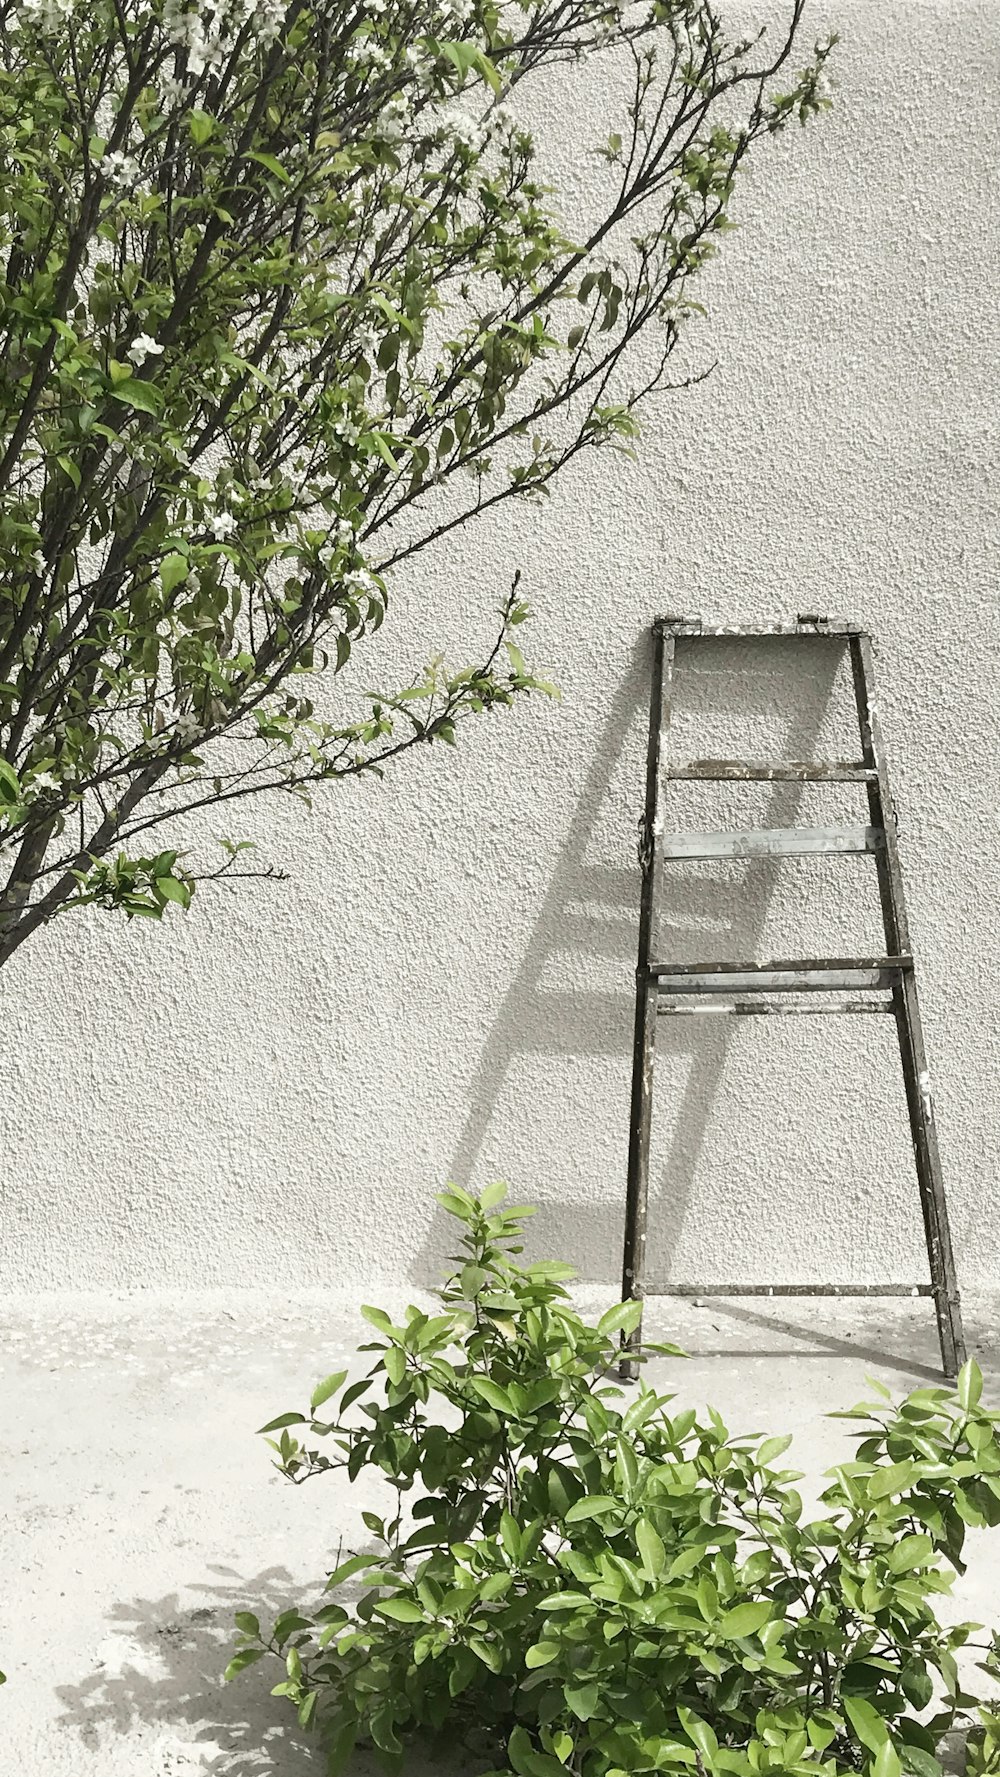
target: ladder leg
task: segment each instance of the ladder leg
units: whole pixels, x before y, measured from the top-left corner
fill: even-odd
[[[915,975],[909,966],[893,992],[902,1067],[945,1377],[954,1378],[966,1358],[960,1304],[920,1018]],[[883,830],[884,842],[876,855],[879,891],[888,955],[908,954],[911,948],[897,841],[897,819],[872,692],[873,680],[872,648],[867,635],[850,638],[851,666],[864,760],[877,774],[867,787],[871,822]]]
[[[656,1025],[656,984],[643,969],[637,972],[637,993],[634,1040],[622,1288],[622,1299],[643,1301],[645,1290],[645,1272],[648,1183]],[[624,1380],[636,1380],[639,1367],[633,1355],[641,1343],[642,1329],[641,1320],[624,1344],[619,1376]]]
[[[644,1294],[648,1182],[658,989],[657,978],[651,973],[657,926],[657,911],[662,883],[663,825],[661,758],[670,719],[675,641],[661,620],[652,629],[653,650],[645,802],[641,824],[640,859],[642,866],[628,1167],[621,1299],[642,1301]],[[641,1343],[641,1320],[624,1343],[619,1372],[622,1380],[634,1380],[639,1370],[635,1355]]]
[[[896,1017],[914,1157],[917,1172],[944,1374],[954,1380],[966,1357],[959,1296],[930,1087],[930,1081],[919,1016],[915,977],[909,969],[896,991]]]

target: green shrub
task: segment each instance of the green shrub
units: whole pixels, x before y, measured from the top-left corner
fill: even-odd
[[[670,1411],[672,1397],[643,1385],[637,1393],[614,1386],[620,1338],[634,1326],[635,1304],[615,1306],[592,1327],[575,1312],[563,1286],[572,1268],[551,1262],[519,1265],[525,1209],[503,1208],[504,1186],[493,1185],[478,1199],[453,1186],[439,1200],[463,1226],[462,1251],[435,1316],[410,1307],[401,1326],[376,1307],[361,1310],[377,1335],[367,1376],[331,1375],[315,1389],[308,1413],[283,1413],[266,1427],[281,1470],[297,1483],[330,1469],[382,1472],[397,1494],[391,1521],[363,1514],[376,1547],[342,1562],[326,1581],[332,1601],[310,1615],[286,1611],[266,1637],[248,1612],[237,1618],[243,1641],[229,1675],[272,1652],[284,1659],[288,1674],[276,1688],[321,1735],[332,1774],[344,1770],[359,1739],[372,1741],[390,1770],[402,1770],[406,1747],[465,1736],[470,1759],[522,1777],[631,1777],[632,1773],[730,1774],[863,1772],[871,1777],[940,1777],[939,1748],[949,1729],[979,1724],[971,1760],[977,1774],[1000,1769],[1000,1718],[962,1688],[955,1657],[981,1625],[941,1626],[934,1608],[962,1567],[965,1528],[1000,1522],[1000,1417],[982,1407],[980,1370],[968,1363],[957,1388],[920,1387],[898,1406],[883,1398],[838,1416],[858,1421],[857,1456],[833,1470],[822,1517],[809,1521],[784,1459],[789,1437],[731,1436],[716,1412]],[[354,1577],[364,1586],[352,1611],[336,1595]],[[976,1644],[996,1674],[996,1646]]]

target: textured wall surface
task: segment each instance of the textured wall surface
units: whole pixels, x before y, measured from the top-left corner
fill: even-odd
[[[879,697],[901,812],[901,841],[960,1275],[969,1284],[990,1282],[997,1252],[998,888],[997,334],[1000,11],[993,0],[822,0],[810,29],[841,28],[835,114],[764,148],[738,202],[739,232],[698,291],[711,308],[686,347],[685,369],[719,361],[709,380],[650,409],[641,460],[583,459],[540,515],[521,510],[464,537],[401,588],[394,627],[368,675],[391,685],[441,644],[471,659],[515,565],[538,612],[527,646],[563,687],[560,705],[533,703],[474,725],[463,748],[411,757],[385,781],[331,789],[314,810],[259,805],[239,826],[293,875],[288,884],[200,894],[193,914],[154,925],[75,916],[27,946],[2,976],[3,1281],[21,1287],[368,1284],[426,1278],[440,1251],[429,1195],[448,1175],[481,1183],[501,1174],[544,1210],[538,1244],[571,1257],[595,1281],[617,1276],[626,1147],[648,623],[656,609],[698,610],[719,623],[829,610],[867,621],[879,639]],[[672,1020],[661,1040],[651,1233],[652,1279],[923,1277],[921,1233],[890,1019],[744,1020],[725,1030]],[[878,942],[871,864],[850,860],[673,867],[664,922],[678,956],[840,954]],[[683,672],[678,744],[695,752],[838,751],[846,745],[844,683],[811,642],[738,657],[725,649]],[[847,790],[748,787],[676,796],[677,824],[765,824],[855,817]],[[538,130],[566,188],[584,202],[605,94],[588,68],[547,106]]]

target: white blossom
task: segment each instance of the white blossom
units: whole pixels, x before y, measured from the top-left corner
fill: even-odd
[[[22,9],[31,22],[50,32],[60,30],[66,20],[71,16],[74,6],[74,0],[22,0]]]
[[[266,46],[274,42],[280,34],[285,15],[284,0],[258,0],[251,19],[252,28],[259,41]]]
[[[209,523],[209,528],[217,541],[222,541],[236,530],[236,521],[232,514],[226,511],[216,513]]]
[[[378,133],[388,142],[397,142],[403,138],[412,113],[412,103],[408,94],[404,92],[397,92],[378,118]]]
[[[165,67],[161,67],[157,74],[157,89],[164,108],[169,109],[184,102],[187,95],[188,89],[184,81],[170,72]]]
[[[355,57],[375,72],[381,71],[390,67],[393,59],[391,51],[375,37],[369,34],[356,35],[352,43],[352,50]]]
[[[456,109],[448,114],[446,120],[448,128],[459,142],[473,150],[478,150],[483,144],[483,125],[481,120],[470,113],[460,109]]]
[[[27,786],[29,790],[35,793],[47,791],[57,791],[61,788],[59,781],[50,771],[44,770],[35,773]]]
[[[142,332],[128,348],[126,355],[137,368],[142,365],[148,356],[162,354],[164,348],[149,335]]]
[[[380,595],[381,589],[374,575],[368,569],[359,569],[349,574],[346,579],[347,587],[353,592],[363,595]]]
[[[139,165],[135,158],[120,150],[114,150],[105,154],[99,163],[100,169],[109,182],[122,186],[136,182],[139,175]]]

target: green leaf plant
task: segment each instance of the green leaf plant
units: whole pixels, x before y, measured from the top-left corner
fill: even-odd
[[[642,401],[669,386],[668,360],[693,313],[689,284],[722,240],[739,174],[761,140],[827,107],[825,41],[791,71],[805,0],[782,0],[778,33],[733,40],[707,0],[371,0],[0,0],[0,891],[0,966],[53,915],[86,904],[158,917],[203,879],[267,874],[210,856],[149,880],[148,830],[263,793],[309,797],[313,784],[384,768],[417,743],[454,742],[462,719],[554,688],[528,666],[512,635],[529,610],[507,573],[465,602],[482,638],[474,665],[457,670],[438,656],[415,683],[380,691],[368,656],[405,564],[507,499],[536,500],[579,453],[602,445],[632,453]],[[569,79],[589,57],[609,57],[608,111],[594,140],[573,145],[599,172],[596,211],[574,239],[528,129],[531,82]]]
[[[263,1428],[280,1470],[296,1483],[330,1471],[385,1479],[396,1500],[387,1518],[363,1514],[373,1545],[342,1560],[326,1580],[327,1602],[313,1612],[286,1611],[266,1632],[245,1612],[229,1677],[271,1654],[286,1668],[276,1688],[320,1738],[331,1775],[347,1768],[357,1743],[373,1744],[388,1771],[405,1770],[408,1750],[466,1742],[469,1769],[501,1777],[623,1777],[659,1771],[690,1777],[941,1776],[941,1742],[956,1728],[972,1729],[969,1759],[973,1777],[1000,1770],[1000,1716],[966,1690],[956,1661],[978,1650],[984,1670],[999,1675],[995,1643],[972,1641],[980,1624],[940,1624],[935,1610],[962,1566],[965,1530],[1000,1523],[1000,1416],[982,1406],[980,1372],[970,1361],[957,1388],[920,1387],[896,1405],[878,1384],[878,1398],[838,1416],[857,1424],[857,1453],[831,1471],[820,1517],[807,1518],[793,1471],[781,1466],[789,1438],[730,1434],[716,1411],[672,1410],[672,1394],[616,1385],[620,1343],[636,1325],[636,1304],[617,1306],[592,1326],[577,1313],[564,1287],[572,1268],[551,1262],[519,1264],[526,1210],[504,1206],[505,1187],[494,1184],[477,1198],[452,1185],[439,1200],[461,1228],[460,1250],[435,1314],[410,1307],[399,1325],[377,1307],[361,1309],[373,1333],[363,1374],[326,1377],[305,1412],[284,1412]],[[674,1346],[645,1345],[647,1353],[683,1356]]]

